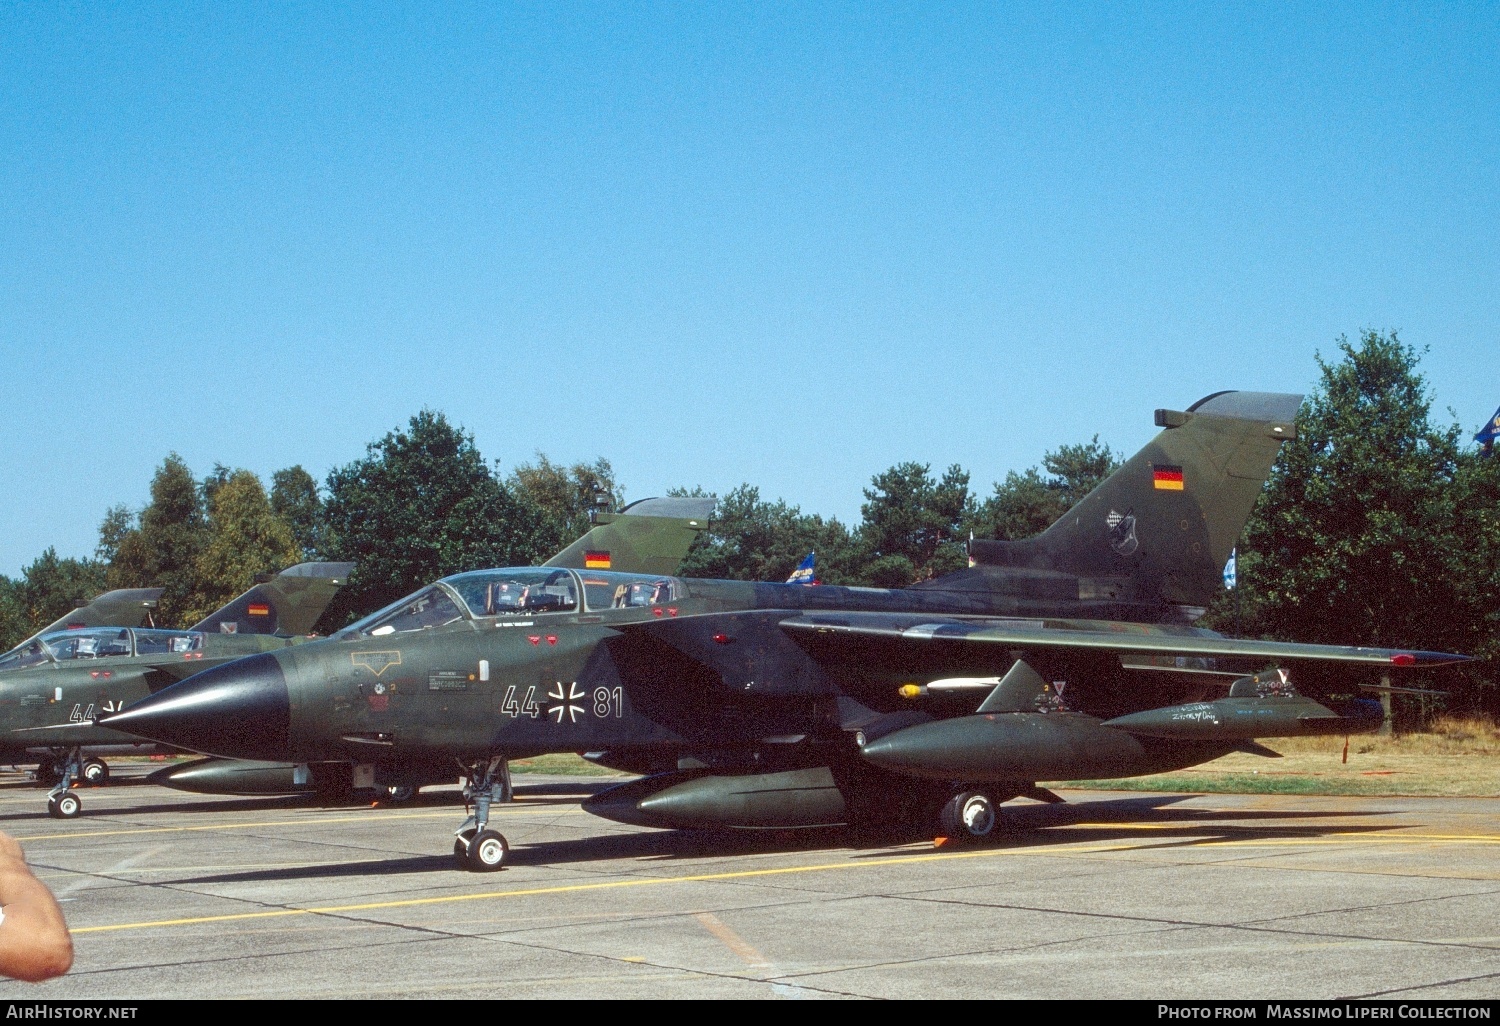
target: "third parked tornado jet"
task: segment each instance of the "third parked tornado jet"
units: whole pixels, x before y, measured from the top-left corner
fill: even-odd
[[[1158,410],[1159,435],[1041,535],[1029,540],[975,542],[972,568],[901,590],[697,580],[592,567],[499,569],[447,577],[325,640],[240,660],[196,675],[102,720],[111,727],[212,755],[287,761],[394,782],[462,763],[475,813],[459,830],[454,855],[471,870],[499,869],[509,846],[488,823],[506,759],[546,752],[586,752],[602,763],[652,774],[593,797],[584,808],[622,822],[680,828],[780,828],[842,823],[869,828],[917,816],[955,838],[981,838],[995,830],[1001,802],[1017,796],[1052,798],[1037,781],[1144,774],[1192,765],[1253,744],[1252,737],[1370,729],[1379,723],[1379,703],[1355,697],[1370,673],[1460,660],[1446,653],[1236,640],[1191,625],[1222,586],[1220,574],[1283,440],[1292,437],[1300,396],[1225,391],[1181,411]],[[1320,663],[1316,693],[1300,693],[1287,670]]]

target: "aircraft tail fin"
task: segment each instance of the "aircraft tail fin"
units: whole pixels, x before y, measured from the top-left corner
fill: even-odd
[[[274,575],[259,575],[254,586],[191,628],[193,630],[220,633],[274,634],[293,636],[308,634],[340,588],[346,583],[355,564],[346,562],[308,562],[295,565]]]
[[[1068,574],[1097,582],[1099,590],[1107,595],[1112,582],[1129,582],[1128,593],[1182,606],[1205,607],[1223,587],[1222,571],[1268,476],[1281,443],[1295,436],[1295,416],[1303,397],[1293,394],[1228,391],[1207,396],[1184,411],[1156,410],[1156,424],[1164,430],[1042,534],[1022,541],[971,541],[970,556],[973,565],[1014,566]]]
[[[82,603],[18,644],[15,649],[23,647],[42,635],[67,629],[91,627],[138,627],[146,624],[164,589],[153,588],[149,589],[118,589],[103,593],[86,603]]]
[[[716,501],[712,498],[666,497],[638,500],[615,514],[601,513],[596,515],[591,530],[545,562],[544,566],[607,570],[668,576],[676,574],[697,535],[707,529]]]

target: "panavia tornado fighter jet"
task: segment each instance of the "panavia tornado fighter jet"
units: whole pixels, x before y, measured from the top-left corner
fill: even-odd
[[[83,803],[71,789],[76,780],[99,785],[108,781],[109,770],[101,754],[141,752],[140,739],[96,725],[96,719],[202,670],[250,654],[284,647],[309,631],[347,577],[353,563],[301,563],[264,580],[186,631],[140,627],[141,611],[160,594],[160,589],[109,593],[25,642],[0,658],[0,763],[38,764],[38,777],[56,782],[48,797],[48,813],[63,819],[78,815]],[[121,608],[115,616],[94,607],[114,595],[109,606]],[[111,626],[99,625],[109,619],[129,621]]]
[[[87,603],[80,599],[75,608],[20,643],[0,657],[0,664],[8,664],[9,660],[27,652],[34,656],[41,651],[38,641],[42,636],[65,630],[89,627],[134,627],[152,624],[152,616],[164,588],[148,589],[118,589],[103,593]]]
[[[509,846],[488,821],[505,759],[547,752],[589,752],[600,763],[652,774],[591,797],[585,809],[627,823],[670,828],[782,828],[846,824],[861,830],[919,818],[953,839],[981,838],[996,830],[1000,804],[1018,795],[1054,799],[1037,781],[1136,775],[1189,766],[1253,744],[1252,738],[1367,730],[1380,724],[1380,704],[1353,696],[1368,675],[1462,660],[1444,653],[1234,640],[1191,625],[1221,586],[1222,569],[1283,440],[1292,437],[1300,396],[1225,391],[1181,411],[1157,411],[1160,434],[1044,533],[1027,541],[974,543],[972,568],[901,590],[698,580],[596,569],[524,568],[469,572],[444,579],[322,641],[252,656],[196,675],[102,720],[108,726],[207,754],[328,766],[394,783],[460,763],[474,814],[459,829],[453,853],[469,869],[501,867]],[[1315,664],[1316,695],[1291,686],[1296,668]]]
[[[591,515],[591,528],[586,534],[547,561],[543,566],[582,569],[602,569],[648,575],[669,575],[675,573],[699,534],[708,527],[715,502],[712,498],[666,497],[637,500],[616,513],[596,512]],[[182,790],[213,794],[262,795],[314,794],[332,803],[347,799],[353,789],[376,787],[371,766],[363,765],[354,773],[346,763],[300,765],[291,763],[211,758],[161,769],[150,776],[149,782]],[[456,766],[441,763],[420,771],[399,775],[395,783],[382,783],[379,788],[389,801],[409,800],[422,785],[453,782]],[[501,766],[501,791],[509,790],[509,777]]]

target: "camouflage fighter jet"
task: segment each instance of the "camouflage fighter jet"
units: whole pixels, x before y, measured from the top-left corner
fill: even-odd
[[[99,625],[102,620],[133,616],[161,593],[159,589],[107,594],[91,604],[0,657],[0,762],[38,765],[38,779],[55,783],[48,797],[48,813],[63,819],[78,815],[83,805],[72,789],[75,781],[104,785],[110,772],[102,754],[142,752],[140,739],[95,725],[95,719],[210,666],[286,646],[309,632],[347,576],[353,563],[302,563],[264,579],[198,624],[185,630]],[[105,600],[121,611],[113,615],[96,607]]]
[[[1157,411],[1158,436],[1042,534],[1026,541],[973,543],[971,568],[904,589],[697,580],[596,569],[515,568],[459,574],[435,583],[322,641],[247,658],[202,673],[103,719],[108,726],[211,755],[284,760],[392,784],[460,763],[474,814],[458,829],[453,854],[464,867],[484,872],[502,867],[509,845],[488,823],[507,759],[547,752],[589,752],[600,763],[652,774],[594,796],[583,807],[619,822],[671,828],[783,828],[843,824],[862,829],[920,820],[954,839],[982,839],[998,829],[1001,803],[1018,796],[1055,800],[1037,781],[1132,776],[1194,765],[1255,744],[1253,738],[1373,730],[1381,721],[1379,702],[1356,697],[1377,673],[1462,660],[1447,653],[1239,640],[1191,626],[1222,586],[1221,572],[1284,439],[1292,437],[1300,396],[1224,391],[1180,411]],[[1293,688],[1288,669],[1307,670],[1313,694]]]
[[[666,497],[639,500],[614,513],[600,511],[591,514],[591,530],[547,561],[544,566],[585,570],[591,568],[659,575],[675,573],[700,532],[708,527],[715,502],[712,498]],[[151,783],[199,793],[246,795],[318,794],[325,802],[347,801],[353,790],[376,787],[372,776],[367,771],[353,774],[343,765],[299,766],[293,763],[211,758],[160,769],[148,778]],[[410,774],[377,788],[388,801],[406,801],[423,785],[453,782],[457,769],[452,763],[432,767],[430,772]],[[501,792],[508,798],[510,787],[508,773],[501,773]]]
[[[39,652],[37,641],[44,635],[64,630],[91,627],[132,627],[153,625],[152,617],[164,588],[148,589],[119,589],[105,592],[88,602],[78,600],[75,608],[19,643],[0,657],[0,661],[8,660],[22,651]]]

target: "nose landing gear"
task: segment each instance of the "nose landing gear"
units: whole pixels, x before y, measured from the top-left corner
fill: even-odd
[[[80,748],[73,748],[58,760],[56,771],[57,780],[48,796],[48,814],[55,818],[74,818],[81,813],[82,801],[72,790],[75,781],[80,779],[91,784],[104,784],[108,778],[108,767],[103,761],[95,758],[84,759]]]
[[[456,833],[454,856],[461,867],[478,872],[491,872],[501,869],[509,851],[508,842],[499,832],[487,828],[492,803],[511,801],[512,791],[508,761],[501,756],[465,767],[466,777],[463,793],[467,805],[471,804],[473,811]]]

